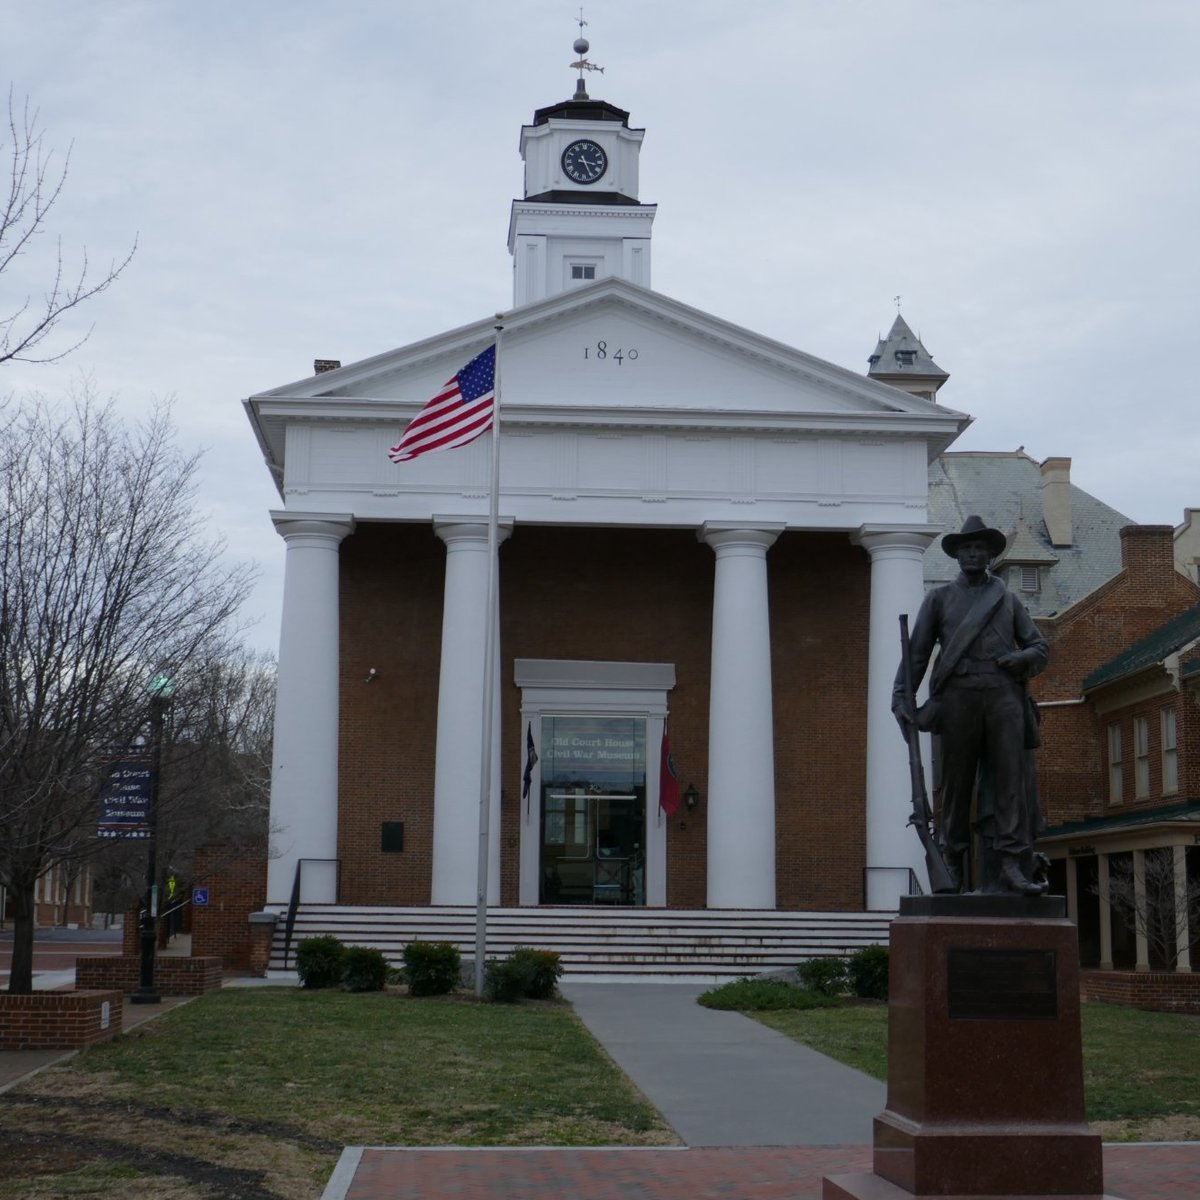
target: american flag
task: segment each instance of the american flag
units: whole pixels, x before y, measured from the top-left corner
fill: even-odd
[[[407,427],[398,444],[389,450],[388,457],[395,463],[407,461],[427,452],[465,445],[487,431],[492,425],[496,346],[492,345],[464,366],[421,410]]]

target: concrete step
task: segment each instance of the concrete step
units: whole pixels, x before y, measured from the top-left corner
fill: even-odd
[[[489,908],[487,922],[487,956],[502,957],[519,945],[554,950],[561,955],[565,974],[575,978],[607,979],[626,978],[697,980],[730,977],[792,966],[805,959],[823,955],[844,956],[865,945],[886,944],[891,913],[826,913],[761,910],[683,910],[561,906],[553,908]],[[412,940],[451,941],[468,957],[474,951],[476,910],[466,907],[404,907],[302,905],[295,918],[288,961],[294,965],[295,947],[305,938],[332,934],[347,944],[377,946],[394,966],[400,964],[404,947]],[[282,919],[276,929],[271,961],[272,973],[283,971],[285,932]]]

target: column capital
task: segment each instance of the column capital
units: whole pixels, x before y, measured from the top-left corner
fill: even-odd
[[[488,521],[475,516],[463,516],[434,514],[432,522],[435,535],[445,542],[448,548],[454,545],[481,543],[485,548],[488,536]],[[511,535],[515,519],[508,517],[500,517],[498,523],[497,532],[498,544],[503,542]]]
[[[922,554],[943,531],[942,527],[928,524],[864,524],[850,535],[853,543],[861,546],[873,556],[876,552],[888,550],[915,551]]]
[[[277,532],[289,543],[295,538],[308,537],[324,540],[332,539],[336,546],[355,529],[354,515],[343,513],[312,513],[283,510],[272,510],[269,514]]]
[[[729,522],[705,522],[697,531],[698,540],[705,542],[720,556],[726,553],[741,551],[765,555],[786,527],[781,523],[758,524],[753,526]]]

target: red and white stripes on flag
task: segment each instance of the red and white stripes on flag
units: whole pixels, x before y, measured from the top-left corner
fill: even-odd
[[[388,451],[388,457],[395,463],[407,461],[428,452],[462,446],[480,436],[491,427],[493,418],[496,348],[493,344],[473,359],[448,381],[442,390],[425,405],[409,424],[398,443]]]
[[[659,801],[660,807],[668,816],[672,816],[678,811],[680,804],[680,793],[678,773],[673,755],[670,749],[668,737],[664,726],[660,754],[660,780]]]

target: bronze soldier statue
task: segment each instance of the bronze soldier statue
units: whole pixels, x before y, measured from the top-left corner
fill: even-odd
[[[1048,647],[1022,602],[988,568],[1006,546],[1006,536],[970,515],[959,532],[943,537],[942,550],[959,562],[958,578],[929,592],[921,605],[910,640],[911,677],[915,687],[923,679],[935,645],[940,649],[930,680],[930,700],[913,715],[904,696],[904,662],[897,674],[892,708],[903,733],[914,716],[920,728],[940,735],[942,790],[938,835],[952,890],[968,887],[972,800],[976,799],[976,822],[984,842],[984,889],[1036,896],[1048,887],[1036,868],[1032,845],[1040,825],[1030,750],[1038,741],[1036,713],[1025,682],[1046,667]]]

